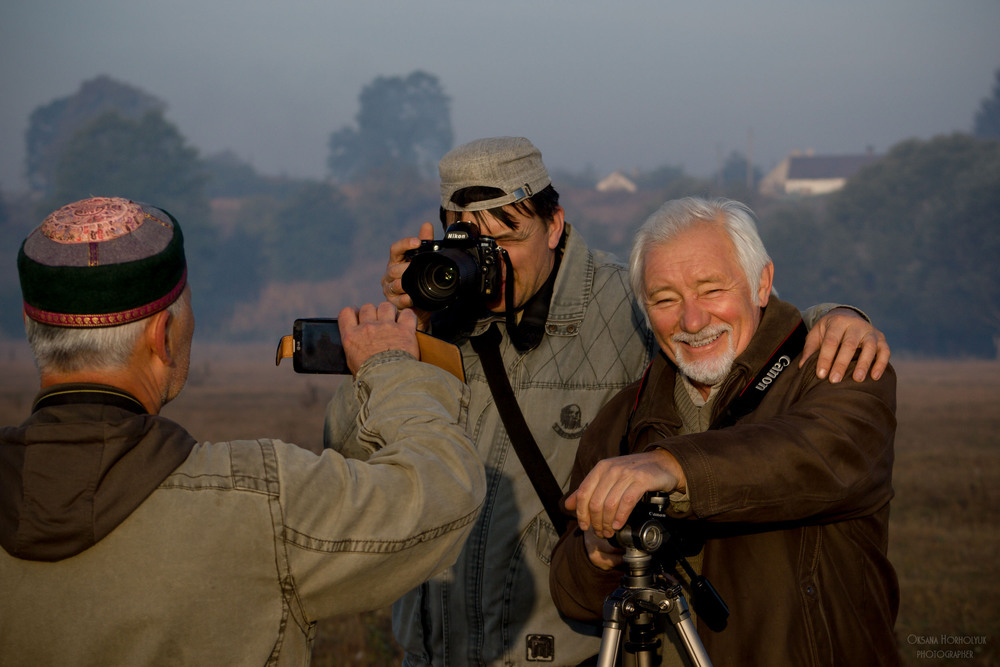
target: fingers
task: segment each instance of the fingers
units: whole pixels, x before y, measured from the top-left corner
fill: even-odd
[[[884,335],[866,320],[851,309],[838,308],[825,315],[808,334],[799,366],[803,365],[806,359],[818,349],[816,375],[821,379],[828,377],[831,383],[841,382],[857,353],[858,357],[852,377],[855,381],[864,381],[871,369],[872,379],[879,379],[889,363],[890,351]]]
[[[343,336],[346,330],[351,330],[356,328],[358,324],[358,311],[352,307],[349,306],[342,308],[338,315],[338,324]]]
[[[828,377],[831,383],[838,383],[844,378],[862,340],[854,329],[846,329],[840,337],[829,333],[824,338],[820,354],[820,363],[832,358],[832,363],[826,362],[829,367]]]
[[[410,262],[405,257],[405,252],[419,247],[422,240],[433,240],[434,228],[431,223],[425,222],[421,226],[417,237],[408,237],[397,241],[390,246],[390,254],[386,269],[381,281],[382,292],[385,299],[395,305],[399,311],[413,306],[412,298],[405,292],[402,286],[402,276]]]
[[[890,361],[891,355],[890,347],[884,335],[881,331],[877,331],[877,350],[875,362],[872,367],[871,374],[872,379],[879,380],[884,373]]]
[[[381,281],[382,291],[386,300],[392,303],[400,310],[412,306],[412,301],[402,286],[402,276],[409,264],[408,260],[404,259],[404,252],[419,246],[419,238],[407,238],[392,244],[390,251],[390,258]]]
[[[622,551],[613,547],[608,540],[598,538],[590,529],[584,533],[584,542],[587,553],[590,560],[594,565],[603,570],[610,570],[617,566],[623,562]]]
[[[342,342],[350,370],[355,375],[367,359],[376,354],[389,350],[402,350],[419,359],[419,349],[416,342],[415,328],[417,320],[416,315],[411,312],[398,313],[396,308],[391,302],[383,302],[378,305],[366,304],[356,310],[349,307],[342,309],[338,318],[340,325]]]
[[[807,360],[816,352],[820,349],[822,338],[821,329],[822,331],[822,320],[808,331],[799,363],[799,368],[802,368]],[[821,371],[817,367],[817,375],[820,379],[825,378],[826,370]]]
[[[583,481],[577,491],[567,499],[566,507],[571,510],[575,507],[579,524],[582,530],[592,529],[597,537],[610,538],[624,525],[635,506],[645,493],[652,491],[672,491],[679,488],[683,475],[674,457],[664,450],[658,449],[653,451],[608,459],[599,462]]]
[[[416,330],[418,322],[418,319],[413,310],[408,309],[399,311],[396,317],[397,321],[408,329]]]
[[[419,240],[433,240],[434,236],[434,225],[429,222],[423,222],[418,233]]]

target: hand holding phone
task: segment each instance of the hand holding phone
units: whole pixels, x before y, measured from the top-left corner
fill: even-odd
[[[339,325],[348,366],[352,373],[356,373],[368,358],[378,353],[390,350],[401,350],[409,353],[418,359],[420,354],[416,339],[416,328],[417,318],[411,310],[398,311],[391,302],[383,302],[377,306],[368,303],[356,310],[351,307],[346,307],[339,313]]]
[[[295,319],[292,336],[283,336],[279,342],[276,357],[276,366],[284,358],[292,357],[294,372],[312,374],[352,374],[343,344],[339,319],[329,318]],[[455,345],[420,332],[415,332],[420,360],[437,366],[451,373],[464,382],[465,378],[461,353]],[[394,349],[386,347],[381,349]]]

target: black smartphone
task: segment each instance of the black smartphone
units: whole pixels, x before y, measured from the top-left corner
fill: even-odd
[[[293,326],[294,351],[292,356],[294,371],[298,373],[351,374],[342,344],[337,318],[311,318],[295,320]]]

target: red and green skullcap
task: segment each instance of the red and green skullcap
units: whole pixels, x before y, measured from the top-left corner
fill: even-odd
[[[18,268],[25,314],[32,319],[50,325],[72,327],[99,327],[119,325],[138,320],[165,309],[179,297],[186,284],[186,266],[181,229],[176,219],[164,210],[120,198],[96,197],[75,202],[53,212],[24,241],[18,254]]]

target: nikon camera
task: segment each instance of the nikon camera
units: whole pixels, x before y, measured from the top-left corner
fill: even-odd
[[[438,311],[459,301],[476,300],[482,303],[494,302],[502,292],[502,264],[505,253],[492,237],[479,235],[478,230],[468,222],[456,222],[448,227],[442,240],[421,241],[420,246],[405,253],[404,258],[411,262],[402,276],[402,287],[412,299],[415,307],[427,311]]]

